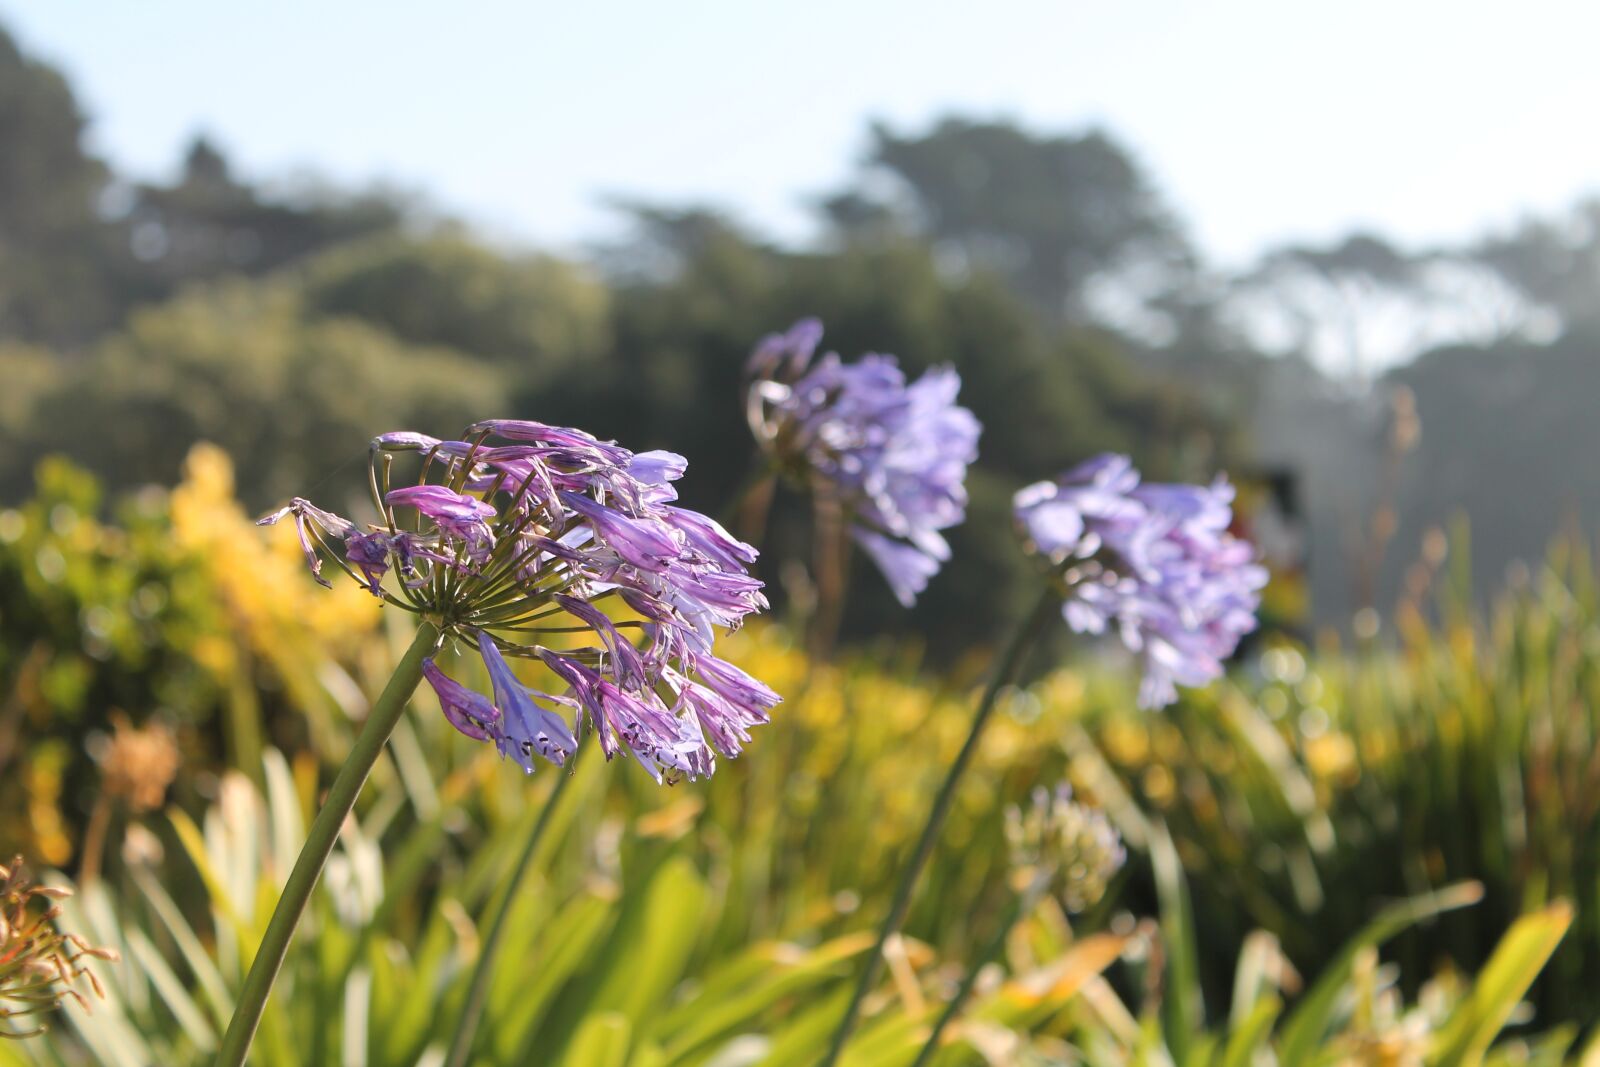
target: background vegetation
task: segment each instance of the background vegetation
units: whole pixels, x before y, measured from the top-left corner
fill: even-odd
[[[115,487],[172,483],[191,444],[214,441],[237,460],[240,495],[252,509],[320,483],[359,454],[374,426],[406,425],[443,434],[485,411],[580,423],[639,447],[672,445],[693,458],[692,503],[719,508],[745,472],[751,449],[736,406],[738,366],[756,338],[807,313],[823,316],[840,351],[890,350],[912,368],[952,362],[986,425],[973,519],[959,533],[964,568],[934,586],[916,627],[946,650],[1008,611],[1006,596],[972,597],[1016,579],[997,521],[1005,488],[1097,448],[1125,448],[1158,475],[1207,476],[1215,468],[1290,476],[1303,508],[1315,624],[1345,627],[1357,609],[1392,604],[1425,533],[1466,513],[1474,524],[1477,587],[1495,589],[1510,561],[1535,557],[1569,517],[1591,528],[1600,517],[1600,491],[1561,458],[1594,451],[1594,424],[1585,414],[1597,334],[1592,296],[1600,270],[1600,209],[1590,202],[1452,247],[1403,249],[1373,233],[1273,251],[1241,271],[1209,264],[1132,150],[1109,131],[1053,132],[958,115],[917,131],[874,126],[854,177],[817,195],[813,239],[780,246],[703,205],[618,203],[627,235],[575,259],[503,248],[408,197],[315,184],[258,182],[236,172],[216,142],[197,137],[170,183],[133,182],[83,148],[84,115],[65,79],[0,38],[0,230],[0,499],[21,499],[40,455],[65,453]],[[899,619],[875,582],[861,582],[848,632],[879,633]],[[1396,390],[1405,389],[1424,430],[1393,472],[1388,462]],[[1373,353],[1398,350],[1421,357],[1382,372]],[[791,516],[774,532],[781,546],[806,536]]]
[[[1048,672],[1004,699],[911,916],[906,954],[853,1062],[907,1063],[934,1010],[1007,907],[1003,808],[1060,779],[1108,811],[1131,845],[1132,861],[1105,904],[1073,918],[1051,903],[1018,931],[955,1047],[1077,1049],[1103,1063],[1219,1063],[1227,1049],[1272,1048],[1282,1064],[1315,1047],[1338,1063],[1392,1062],[1362,1048],[1410,1050],[1434,1063],[1481,1062],[1446,1051],[1502,1032],[1501,1056],[1575,1057],[1596,1011],[1599,874],[1593,829],[1600,600],[1586,557],[1564,548],[1484,616],[1473,613],[1464,556],[1447,553],[1416,573],[1399,649],[1263,648],[1232,681],[1158,716],[1134,710],[1128,672],[1104,665]],[[94,499],[87,475],[47,463],[36,500],[0,514],[0,602],[5,618],[61,620],[10,662],[0,763],[0,845],[76,869],[86,881],[68,920],[123,953],[107,1004],[58,1019],[55,1037],[0,1047],[0,1061],[205,1063],[316,794],[407,636],[354,588],[327,593],[303,578],[292,531],[258,531],[231,494],[228,460],[209,446],[192,454],[174,491],[140,493],[108,524],[75,509]],[[816,1056],[881,907],[928,793],[964,736],[981,653],[930,678],[915,652],[884,642],[827,665],[809,662],[781,628],[762,624],[731,640],[731,654],[791,698],[749,751],[707,783],[667,790],[599,760],[581,767],[517,916],[481,1051],[485,1063],[523,1063],[528,1048],[565,1063],[803,1063]],[[423,696],[405,721],[339,854],[263,1035],[262,1063],[421,1063],[443,1043],[476,948],[473,923],[498,891],[552,777],[523,775],[452,731]],[[124,765],[134,735],[169,738],[178,760]],[[142,596],[149,610],[109,626],[103,598]]]

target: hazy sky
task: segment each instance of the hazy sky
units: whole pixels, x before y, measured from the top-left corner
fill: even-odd
[[[869,116],[914,129],[945,110],[1018,118],[1045,130],[1105,124],[1141,157],[1206,249],[1233,262],[1280,238],[1321,238],[1364,224],[1413,242],[1451,238],[1600,188],[1598,5],[1525,0],[1521,4],[1359,0],[1317,5],[1269,0],[1055,0],[852,2],[582,3],[295,0],[249,5],[208,0],[0,0],[0,17],[29,48],[66,68],[93,118],[93,144],[122,168],[140,176],[168,174],[191,131],[210,130],[245,172],[270,178],[308,170],[347,182],[387,178],[506,238],[572,245],[605,225],[604,194],[719,203],[780,236],[807,233],[806,198],[839,183],[863,149]]]

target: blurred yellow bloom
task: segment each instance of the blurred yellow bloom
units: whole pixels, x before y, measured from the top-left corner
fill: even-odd
[[[1356,749],[1354,741],[1345,733],[1329,732],[1305,741],[1305,761],[1312,773],[1319,778],[1340,780],[1343,784],[1352,782],[1360,775],[1356,760]]]
[[[300,649],[320,647],[338,652],[349,651],[378,626],[379,602],[356,586],[342,586],[330,593],[303,580],[304,558],[291,528],[258,529],[234,497],[233,463],[222,449],[203,443],[193,447],[184,464],[182,483],[170,494],[170,513],[175,543],[202,563],[217,595],[244,638],[249,652],[286,670],[303,668],[305,657],[296,654]],[[237,669],[236,657],[218,640],[197,647],[196,659],[222,676]]]

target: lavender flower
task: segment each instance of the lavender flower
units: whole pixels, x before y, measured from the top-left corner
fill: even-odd
[[[845,364],[835,352],[813,359],[823,328],[815,319],[807,319],[759,343],[747,364],[747,416],[753,433],[781,471],[818,493],[834,496],[850,515],[853,539],[871,556],[902,603],[909,607],[950,554],[941,532],[963,521],[967,500],[964,484],[967,468],[976,458],[980,425],[970,411],[956,403],[961,381],[953,368],[934,368],[909,385],[893,356],[870,354],[853,364]]]
[[[1099,634],[1114,625],[1124,644],[1141,658],[1145,670],[1139,703],[1158,708],[1177,699],[1176,685],[1199,686],[1218,678],[1242,636],[1255,628],[1260,589],[1267,583],[1267,571],[1254,562],[1253,546],[1228,534],[1234,489],[1220,476],[1211,486],[1141,484],[1139,475],[1125,455],[1101,455],[1064,474],[1056,482],[1041,482],[1017,492],[1014,503],[1017,526],[1031,549],[1051,563],[1066,588],[1063,615],[1074,632]]]
[[[734,757],[779,698],[770,689],[713,655],[716,629],[736,629],[747,615],[767,607],[761,583],[746,572],[757,553],[706,516],[672,504],[687,461],[672,452],[634,453],[576,430],[527,421],[497,420],[475,424],[454,442],[409,432],[387,433],[372,442],[372,498],[383,519],[367,529],[299,499],[260,520],[265,525],[293,516],[313,573],[320,581],[324,553],[384,602],[429,617],[446,635],[479,650],[493,693],[479,693],[451,679],[431,657],[423,666],[448,721],[465,736],[488,742],[531,773],[537,758],[562,766],[578,748],[579,721],[586,718],[607,758],[626,752],[660,782],[711,774],[717,753]],[[507,657],[533,660],[555,678],[550,694],[522,683]],[[396,461],[418,464],[416,484],[391,489],[389,479]],[[546,634],[588,634],[554,648],[543,643]]]

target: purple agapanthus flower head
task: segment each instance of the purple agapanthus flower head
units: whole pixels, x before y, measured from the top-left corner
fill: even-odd
[[[672,504],[687,461],[672,452],[633,452],[577,430],[518,420],[495,420],[470,426],[459,441],[406,432],[386,434],[372,441],[371,486],[380,521],[366,528],[300,499],[260,520],[264,525],[293,517],[314,576],[321,582],[325,555],[386,603],[426,616],[451,638],[479,650],[491,689],[483,694],[451,679],[431,657],[423,668],[448,720],[464,735],[491,743],[530,772],[537,758],[563,766],[577,749],[583,719],[607,756],[628,753],[661,782],[712,774],[717,753],[734,756],[779,699],[774,692],[713,654],[715,635],[767,606],[761,583],[746,572],[757,553],[707,516]],[[523,683],[509,661],[518,657],[534,662],[554,679],[547,693]],[[390,487],[397,461],[421,467],[412,485]]]
[[[1221,477],[1209,486],[1144,483],[1126,455],[1099,455],[1052,481],[1038,483],[1017,492],[1014,503],[1017,528],[1032,551],[1049,561],[1066,588],[1063,615],[1074,632],[1099,634],[1114,628],[1125,645],[1140,657],[1145,671],[1139,699],[1145,707],[1161,707],[1177,699],[1176,685],[1199,686],[1218,678],[1243,635],[1255,629],[1259,594],[1268,577],[1250,544],[1231,535],[1233,488]]]
[[[758,343],[747,365],[747,416],[753,433],[779,469],[815,492],[830,495],[848,512],[854,540],[873,559],[902,603],[909,607],[950,554],[942,531],[962,522],[967,504],[965,481],[968,466],[976,459],[981,426],[970,411],[956,402],[961,380],[952,367],[935,368],[909,383],[893,356],[870,354],[848,365],[835,352],[814,358],[823,330],[815,319],[807,319]]]

